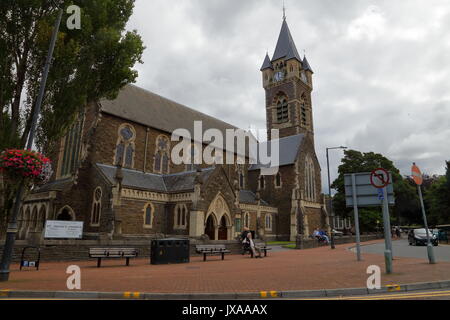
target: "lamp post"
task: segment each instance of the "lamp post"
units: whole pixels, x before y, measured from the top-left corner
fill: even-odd
[[[17,229],[17,218],[21,205],[23,195],[25,190],[24,181],[22,181],[19,187],[8,223],[6,239],[3,252],[0,263],[0,282],[9,281],[9,267],[12,259],[13,251]],[[58,13],[54,26],[50,44],[47,55],[46,61],[44,67],[38,96],[34,111],[26,148],[30,151],[32,148],[36,129],[36,125],[42,102],[45,90],[46,83],[57,38],[57,36],[63,13],[63,8],[52,1],[53,5],[59,8]]]
[[[328,175],[329,198],[330,204],[330,216],[329,214],[331,232],[330,237],[330,243],[331,249],[335,249],[334,236],[334,232],[333,234],[334,228],[334,216],[332,200],[331,191],[330,169],[329,162],[329,150],[340,149],[347,149],[347,147],[339,146],[341,147],[338,147],[326,148],[327,167]]]

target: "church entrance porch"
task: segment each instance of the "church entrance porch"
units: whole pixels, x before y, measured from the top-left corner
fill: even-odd
[[[225,216],[224,215],[221,219],[219,228],[218,233],[218,240],[228,240],[228,231],[227,224]]]
[[[205,234],[208,235],[209,239],[211,240],[215,240],[215,226],[214,219],[212,215],[210,215],[206,221]]]

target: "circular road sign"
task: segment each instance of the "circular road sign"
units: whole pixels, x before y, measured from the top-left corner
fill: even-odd
[[[385,187],[390,183],[389,174],[386,170],[382,168],[378,168],[371,172],[370,181],[373,186],[380,189]]]
[[[411,170],[413,179],[417,186],[418,185],[422,185],[423,181],[422,173],[421,172],[418,166],[417,167],[415,163],[414,162]]]

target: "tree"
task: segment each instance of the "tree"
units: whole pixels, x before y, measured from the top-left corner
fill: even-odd
[[[57,140],[63,136],[74,120],[88,103],[104,98],[114,99],[123,86],[136,80],[138,73],[132,67],[140,61],[144,48],[141,38],[136,31],[125,32],[125,28],[134,8],[134,0],[103,0],[93,1],[75,0],[70,3],[81,7],[81,29],[69,30],[65,22],[69,16],[64,14],[58,35],[37,128],[36,143],[39,150],[51,155]],[[58,8],[52,3],[64,1],[36,0],[1,0],[0,8],[0,151],[9,148],[24,148],[30,131],[32,115],[34,110],[45,60]],[[11,200],[4,198],[0,206],[0,220],[10,211]]]
[[[450,224],[450,161],[446,161],[446,174],[440,177],[426,190],[425,194],[424,199],[426,206],[426,211],[430,225],[443,224]]]
[[[415,220],[420,216],[420,205],[417,194],[413,186],[408,183],[400,174],[399,170],[394,166],[393,162],[380,154],[371,152],[365,153],[354,150],[344,150],[344,156],[338,169],[339,175],[337,179],[333,182],[332,187],[338,191],[333,198],[333,207],[337,215],[344,216],[351,216],[352,208],[346,208],[345,197],[344,174],[363,172],[369,172],[381,167],[392,173],[394,187],[395,205],[391,211],[394,215],[396,222],[401,225],[402,221],[408,223]],[[366,230],[363,229],[364,225],[361,223],[362,231],[369,231],[370,227],[368,221],[372,223],[377,220],[381,211],[381,208],[364,208],[360,213],[362,221],[366,221]]]
[[[137,62],[141,62],[141,58],[144,48],[140,37],[136,31],[125,32],[125,26],[134,8],[134,0],[113,0],[91,1],[76,0],[72,3],[81,7],[81,29],[69,30],[66,25],[67,15],[63,17],[54,53],[54,57],[48,79],[38,127],[37,144],[41,150],[49,148],[55,140],[63,135],[74,119],[77,113],[88,103],[105,97],[110,98],[117,96],[119,89],[137,78],[137,71],[132,69]],[[24,148],[30,128],[31,119],[40,84],[42,70],[58,9],[52,5],[52,1],[32,0],[2,0],[0,4],[0,40],[1,56],[0,69],[4,71],[0,76],[2,118],[0,130],[0,148],[15,147]]]

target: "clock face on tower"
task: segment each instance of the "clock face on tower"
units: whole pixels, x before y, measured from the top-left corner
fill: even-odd
[[[284,73],[280,71],[276,72],[274,76],[274,80],[278,82],[279,81],[283,80],[284,76]]]

